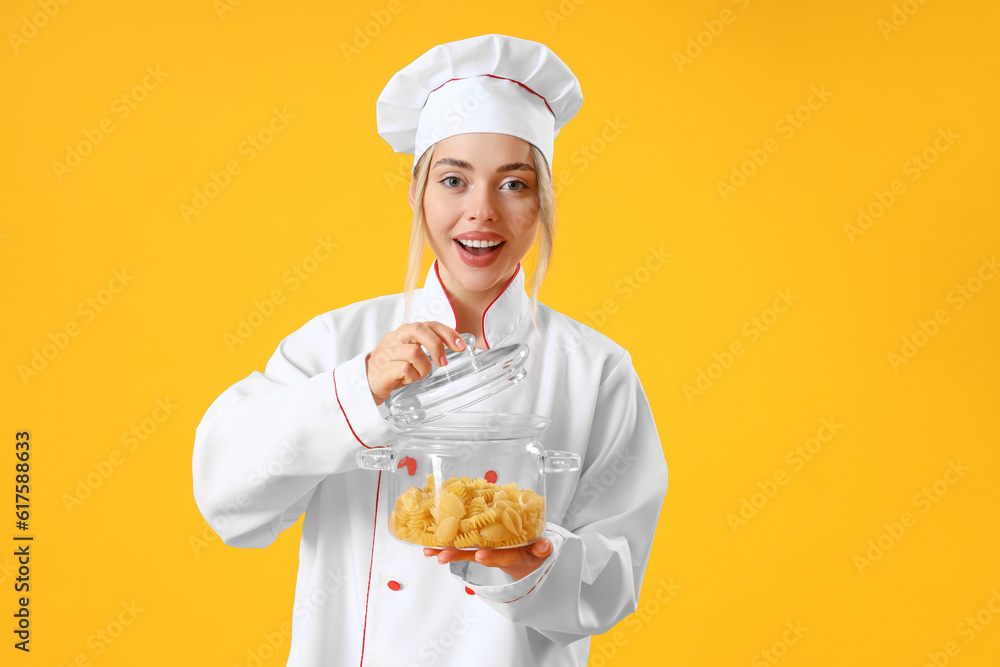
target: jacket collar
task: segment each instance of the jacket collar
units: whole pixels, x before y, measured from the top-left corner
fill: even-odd
[[[515,273],[500,294],[487,308],[483,316],[484,344],[488,347],[493,347],[504,341],[519,328],[529,314],[531,301],[524,288],[525,284],[523,267],[518,263]],[[423,288],[415,291],[412,302],[412,312],[411,321],[421,321],[436,320],[456,329],[457,316],[450,299],[443,285],[438,268],[438,261],[436,258],[427,274]]]

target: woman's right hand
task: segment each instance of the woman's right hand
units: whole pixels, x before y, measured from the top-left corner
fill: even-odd
[[[366,358],[366,371],[370,389],[376,405],[381,405],[392,391],[424,377],[432,371],[432,365],[421,345],[429,352],[432,358],[438,360],[438,365],[446,365],[445,346],[457,351],[465,350],[466,344],[457,331],[439,321],[406,323],[386,335],[378,345]]]

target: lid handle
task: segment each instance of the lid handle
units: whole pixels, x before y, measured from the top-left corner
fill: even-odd
[[[392,447],[378,447],[360,451],[356,455],[356,461],[358,466],[363,469],[370,470],[392,470],[395,459],[395,453]]]
[[[450,362],[460,355],[467,354],[471,357],[476,357],[475,341],[476,341],[474,334],[464,333],[459,335],[464,341],[466,345],[465,350],[457,351],[445,346],[445,353],[446,359]],[[432,358],[430,354],[426,352],[428,359],[437,366],[437,361]],[[442,369],[447,375],[448,369]],[[470,360],[474,364],[474,358]]]
[[[470,356],[476,356],[476,351],[475,347],[476,339],[474,335],[469,333],[459,334],[466,344],[466,350]]]
[[[548,473],[569,472],[578,471],[580,468],[580,456],[576,453],[564,451],[546,450],[542,456],[544,472]]]

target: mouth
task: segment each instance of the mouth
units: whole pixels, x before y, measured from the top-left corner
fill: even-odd
[[[498,252],[505,245],[505,241],[483,241],[464,239],[453,239],[458,248],[460,253],[465,253],[474,257],[484,257]]]

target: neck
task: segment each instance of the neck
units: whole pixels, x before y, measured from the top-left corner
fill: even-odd
[[[454,282],[450,275],[439,265],[439,274],[445,290],[455,311],[457,322],[456,329],[461,333],[472,333],[476,338],[476,349],[485,349],[483,326],[484,314],[486,310],[497,298],[501,294],[513,275],[506,277],[490,290],[485,292],[470,291]]]

